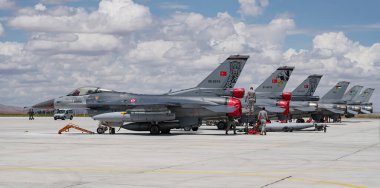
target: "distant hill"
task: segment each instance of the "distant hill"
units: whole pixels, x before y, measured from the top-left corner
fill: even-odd
[[[25,114],[26,112],[23,107],[9,106],[0,104],[0,114]]]

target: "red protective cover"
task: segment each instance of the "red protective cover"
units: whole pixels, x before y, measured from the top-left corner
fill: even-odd
[[[235,107],[235,111],[227,114],[228,116],[233,117],[240,117],[242,113],[242,108],[241,101],[237,99],[233,98],[228,98],[227,102],[227,106],[230,106]]]
[[[290,92],[283,92],[282,94],[282,98],[285,100],[290,101],[292,96],[292,93]]]
[[[238,98],[239,98],[239,99],[244,97],[245,91],[245,89],[243,88],[233,88],[232,95],[233,97]]]
[[[289,106],[290,102],[289,100],[279,100],[277,104],[279,106],[285,109],[285,111],[281,114],[285,115],[289,115],[290,110]]]

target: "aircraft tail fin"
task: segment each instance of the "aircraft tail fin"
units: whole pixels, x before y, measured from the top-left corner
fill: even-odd
[[[193,88],[186,89],[173,92],[170,92],[166,95],[196,96],[224,96],[231,95],[234,89],[233,88],[235,85],[245,64],[249,57],[248,55],[231,55],[212,72],[201,82],[197,86]]]
[[[231,55],[212,72],[201,82],[195,87],[200,88],[233,88],[236,83],[245,64],[249,57],[250,56],[244,55]]]
[[[322,77],[322,75],[319,75],[315,74],[307,77],[297,88],[293,90],[292,95],[293,96],[313,96],[314,93]]]
[[[277,93],[282,93],[294,69],[294,67],[292,66],[283,66],[281,67],[280,67],[274,72],[260,85],[255,89],[255,92],[262,93],[260,92]]]
[[[346,101],[351,101],[359,95],[361,90],[362,90],[363,86],[357,85],[355,85],[346,92],[343,97],[342,100],[348,102]]]
[[[350,83],[346,81],[342,81],[340,82],[339,82],[324,95],[321,99],[321,101],[327,101],[332,102],[341,100],[345,92],[346,91],[349,84]]]
[[[373,93],[375,89],[371,88],[366,88],[361,94],[354,98],[354,101],[357,102],[364,103],[368,103],[370,99],[371,98]]]

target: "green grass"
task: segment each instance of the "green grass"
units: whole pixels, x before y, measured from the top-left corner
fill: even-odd
[[[355,118],[372,119],[380,119],[380,115],[374,115],[360,114],[361,115],[356,115]]]

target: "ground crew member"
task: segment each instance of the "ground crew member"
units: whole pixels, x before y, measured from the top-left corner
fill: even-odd
[[[236,123],[233,117],[228,117],[228,120],[226,129],[226,133],[224,134],[228,135],[228,131],[230,130],[231,126],[233,126],[234,134],[236,134]]]
[[[254,105],[256,101],[256,95],[254,91],[253,92],[253,87],[250,87],[250,89],[247,94],[245,100],[246,104],[247,102],[247,107],[249,111],[249,115],[253,115],[252,114],[254,110]]]
[[[265,107],[263,107],[261,111],[260,111],[258,115],[258,119],[260,123],[261,127],[261,135],[265,134],[266,136],[266,124],[267,120],[269,120],[267,113],[265,109]]]
[[[28,113],[29,115],[29,120],[34,120],[34,113],[33,109],[30,109]]]

